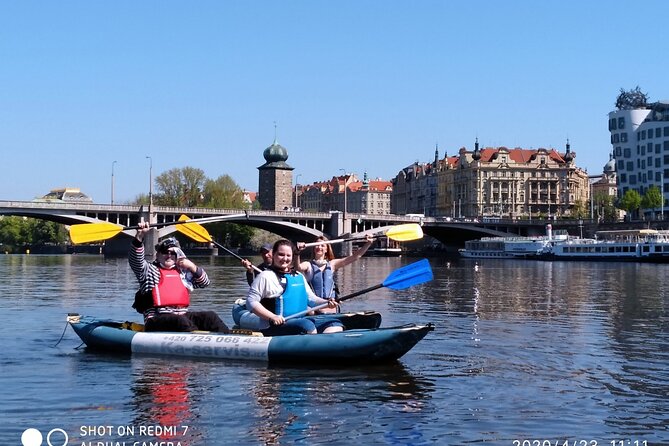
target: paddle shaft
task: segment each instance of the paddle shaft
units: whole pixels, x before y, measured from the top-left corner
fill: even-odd
[[[321,241],[306,243],[303,248],[311,247],[323,244],[334,244],[352,241],[361,240],[365,240],[367,237],[352,237],[350,238],[345,238],[329,240],[325,240]],[[375,239],[387,236],[384,234],[375,234],[370,236],[370,238]]]
[[[214,240],[210,240],[214,245],[221,249],[222,249],[229,254],[241,261],[246,260],[243,258],[233,251],[222,245]],[[253,269],[258,272],[263,272],[257,266],[253,265],[252,264]]]
[[[341,302],[361,295],[378,289],[383,287],[383,284],[378,284],[373,286],[341,297],[335,298],[335,302]],[[319,305],[297,313],[291,315],[284,318],[286,320],[304,316],[310,312],[319,310],[328,307],[328,303],[324,303]]]

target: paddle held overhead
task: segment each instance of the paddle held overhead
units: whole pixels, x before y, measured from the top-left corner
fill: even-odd
[[[408,288],[412,286],[424,283],[433,279],[433,274],[428,260],[424,259],[403,267],[392,272],[382,283],[335,299],[336,302],[341,302],[353,298],[380,288],[385,287],[395,290],[399,290]],[[290,319],[303,316],[310,312],[325,308],[329,304],[322,304],[304,311],[288,316],[284,319]]]
[[[127,230],[138,229],[138,225],[124,227],[124,226],[108,222],[98,222],[94,223],[87,223],[71,225],[69,232],[70,238],[74,244],[88,243],[90,242],[107,240],[122,232]],[[194,219],[188,219],[170,222],[156,223],[150,225],[150,227],[162,227],[174,225],[180,225],[189,222],[209,223],[231,219],[245,217],[247,214],[231,214],[233,215],[217,216]]]
[[[373,235],[372,238],[376,238],[387,237],[392,240],[401,242],[417,240],[423,238],[423,232],[421,226],[415,223],[408,224],[405,224],[394,226],[386,231],[382,231]],[[360,240],[365,240],[365,235],[353,237],[306,243],[304,246],[306,248],[323,244],[332,244]]]

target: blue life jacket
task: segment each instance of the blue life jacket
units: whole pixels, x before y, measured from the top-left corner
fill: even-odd
[[[308,296],[303,276],[299,274],[289,274],[285,276],[287,280],[285,290],[282,296],[283,306],[281,315],[285,317],[304,311],[308,309]]]
[[[322,298],[332,298],[336,297],[337,291],[336,285],[334,281],[334,275],[329,260],[326,264],[324,270],[321,270],[319,265],[312,261],[311,262],[312,278],[310,284],[315,294]]]
[[[296,273],[290,273],[283,275],[278,275],[279,281],[284,288],[284,292],[280,298],[269,299],[267,298],[261,300],[261,304],[274,313],[286,317],[304,311],[308,309],[308,296],[303,275]]]

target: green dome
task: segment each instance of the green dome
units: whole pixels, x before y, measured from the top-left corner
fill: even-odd
[[[287,150],[282,146],[278,144],[276,139],[273,144],[264,150],[263,155],[267,163],[280,162],[284,162],[287,160],[288,156]]]

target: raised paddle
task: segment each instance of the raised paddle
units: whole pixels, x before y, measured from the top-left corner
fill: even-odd
[[[382,283],[335,299],[336,302],[341,302],[384,287],[396,290],[400,290],[432,280],[433,276],[429,262],[426,258],[403,267],[392,272]],[[328,307],[328,303],[325,303],[291,315],[286,317],[285,320],[303,316],[312,311]]]
[[[245,260],[233,251],[220,244],[213,240],[206,228],[193,220],[190,220],[186,215],[182,215],[179,220],[180,225],[177,226],[177,231],[185,235],[195,241],[205,243],[212,243],[221,249],[222,249],[239,260]],[[263,271],[254,265],[251,266],[258,272]]]
[[[423,236],[423,232],[421,226],[415,223],[408,224],[403,224],[394,226],[386,231],[382,231],[371,236],[374,238],[387,237],[392,240],[401,242],[421,239]],[[303,246],[306,248],[322,244],[332,244],[360,240],[364,240],[365,236],[357,236],[357,237],[334,239],[307,243]]]
[[[71,225],[69,230],[70,238],[74,244],[86,243],[96,241],[100,241],[109,239],[126,230],[139,229],[139,225],[123,227],[124,226],[108,222],[98,222],[94,223],[87,223]],[[247,214],[233,214],[231,215],[207,217],[198,219],[192,219],[180,220],[177,222],[171,222],[155,223],[148,225],[151,227],[162,227],[182,224],[188,222],[196,222],[205,223],[221,221],[228,219],[243,217]]]

